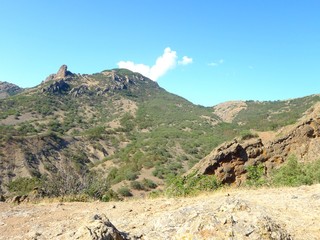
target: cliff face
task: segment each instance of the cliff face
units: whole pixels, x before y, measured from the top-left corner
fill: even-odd
[[[320,117],[316,117],[313,113],[313,117],[306,120],[304,120],[287,130],[285,135],[277,138],[272,141],[264,143],[258,138],[251,139],[244,141],[233,140],[233,141],[225,143],[219,146],[192,168],[189,172],[195,171],[199,174],[214,174],[223,183],[240,185],[246,177],[246,167],[261,163],[264,165],[266,174],[270,172],[270,170],[278,166],[286,160],[288,156],[293,155],[297,156],[300,161],[306,162],[315,160],[320,154]]]

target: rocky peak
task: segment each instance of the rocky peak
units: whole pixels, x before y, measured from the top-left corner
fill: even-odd
[[[67,65],[62,65],[59,69],[57,73],[56,74],[52,74],[47,77],[44,82],[49,82],[47,81],[55,80],[66,79],[68,77],[72,77],[74,74],[72,72],[68,71],[68,69]]]
[[[62,65],[59,69],[55,77],[57,79],[61,78],[65,78],[66,77],[68,73],[67,69],[67,65]]]

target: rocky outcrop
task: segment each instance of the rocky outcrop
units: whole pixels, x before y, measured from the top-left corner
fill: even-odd
[[[53,93],[62,93],[66,92],[70,90],[70,87],[68,83],[67,83],[63,80],[60,80],[56,81],[49,85],[49,86],[42,89],[42,92]]]
[[[57,73],[56,74],[52,74],[47,77],[44,81],[45,82],[51,81],[53,80],[66,79],[67,77],[71,77],[75,75],[72,72],[68,71],[68,69],[67,65],[62,65],[59,69]]]
[[[220,202],[220,206],[216,209],[206,208],[207,212],[204,211],[205,206],[201,204],[190,206],[181,207],[181,208],[164,214],[154,222],[153,235],[149,233],[150,239],[160,239],[158,233],[162,233],[162,239],[271,239],[288,240],[292,239],[291,235],[285,230],[285,228],[275,221],[262,209],[253,205],[250,203],[241,199],[230,197]],[[174,233],[174,238],[172,238],[172,233]]]
[[[258,162],[263,162],[266,160],[265,155],[265,148],[260,139],[251,139],[241,143],[236,140],[223,144],[213,151],[207,156],[192,168],[189,172],[193,172],[195,171],[200,174],[209,175],[216,175],[219,181],[230,184],[232,183],[241,184],[245,177],[246,169],[244,168],[248,165],[252,165]]]
[[[85,226],[80,228],[76,234],[75,233],[74,239],[83,239],[102,240],[126,240],[117,229],[104,214],[99,214],[101,215],[95,214],[91,219]]]
[[[247,104],[245,102],[241,101],[229,101],[217,105],[213,107],[214,113],[220,117],[222,121],[231,123],[240,111],[247,108]]]
[[[87,85],[81,85],[78,87],[72,88],[70,92],[68,93],[74,97],[77,97],[84,94],[89,92],[89,89]]]
[[[289,155],[296,155],[300,161],[310,161],[315,160],[320,154],[320,118],[312,118],[298,124],[285,135],[277,138],[273,141],[263,144],[261,140],[256,138],[243,141],[234,140],[223,144],[214,150],[207,156],[194,166],[189,172],[190,173],[195,171],[199,174],[210,175],[214,174],[223,183],[239,185],[245,180],[247,171],[246,172],[246,167],[256,165],[260,163],[264,164],[266,173],[270,172],[270,170],[278,166],[286,160]]]

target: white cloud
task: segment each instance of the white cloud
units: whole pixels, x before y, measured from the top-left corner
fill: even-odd
[[[177,63],[181,65],[186,65],[192,63],[192,58],[190,58],[186,56],[183,57],[181,61],[177,61],[178,57],[176,51],[172,50],[168,47],[164,49],[164,53],[159,57],[157,58],[155,63],[153,66],[149,66],[144,64],[137,64],[131,61],[121,61],[117,63],[118,67],[121,68],[125,68],[135,72],[138,72],[147,77],[155,81],[156,81],[170,70],[176,67]]]
[[[183,65],[187,65],[192,63],[193,61],[193,59],[187,56],[184,56],[181,61],[178,62],[178,64]]]
[[[208,62],[208,66],[210,66],[215,67],[224,63],[224,59],[220,59],[220,60],[209,63]]]

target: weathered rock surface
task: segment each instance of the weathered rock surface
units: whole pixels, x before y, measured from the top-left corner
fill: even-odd
[[[125,240],[125,239],[112,223],[110,221],[106,216],[105,214],[96,214],[88,221],[87,225],[84,226],[80,228],[76,234],[75,233],[74,239],[83,239],[102,240]]]
[[[67,65],[62,65],[59,69],[57,73],[56,74],[52,74],[47,77],[44,81],[45,82],[47,82],[53,80],[58,80],[65,79],[65,78],[74,76],[74,74],[72,72],[68,71],[68,69]]]
[[[108,236],[113,237],[108,239],[138,239],[144,240],[183,239],[210,240],[217,239],[286,239],[315,240],[319,239],[320,224],[319,220],[320,210],[320,184],[311,186],[304,186],[296,188],[259,189],[255,190],[241,189],[226,189],[207,195],[190,198],[177,198],[141,199],[132,201],[103,203],[99,202],[85,203],[54,203],[24,204],[16,205],[5,203],[0,203],[0,239],[82,239],[104,239]]]
[[[67,92],[70,88],[69,84],[67,83],[63,80],[59,80],[57,81],[56,81],[51,84],[47,87],[42,89],[42,92],[56,93],[60,93]]]
[[[274,140],[267,143],[263,144],[261,140],[256,138],[242,141],[235,140],[223,144],[215,149],[207,156],[194,166],[189,172],[190,173],[195,171],[199,174],[214,174],[223,183],[240,185],[246,177],[246,167],[262,163],[264,164],[266,173],[278,166],[286,160],[290,154],[296,155],[300,161],[314,161],[320,154],[320,117],[315,117],[301,122],[297,124],[283,136],[279,137]]]
[[[245,174],[246,172],[245,167],[249,164],[253,164],[257,162],[264,162],[265,160],[264,153],[265,149],[260,139],[251,139],[240,144],[236,139],[231,142],[225,143],[220,146],[212,152],[206,157],[198,163],[189,171],[190,173],[195,171],[201,174],[210,175],[214,174],[223,183],[233,183],[240,184],[245,178]]]
[[[81,85],[78,87],[72,88],[70,92],[68,93],[74,97],[77,97],[84,94],[89,92],[89,89],[87,85]]]
[[[214,113],[220,117],[224,122],[228,122],[231,123],[232,121],[237,115],[240,111],[247,108],[247,104],[245,102],[241,101],[229,101],[227,102],[221,103],[213,107]]]
[[[56,74],[52,74],[47,77],[42,83],[52,83],[48,86],[42,87],[41,90],[43,92],[56,93],[68,93],[74,97],[78,97],[85,94],[90,95],[94,94],[99,96],[104,94],[111,93],[115,91],[126,90],[130,88],[131,92],[139,89],[138,82],[143,83],[148,82],[145,77],[139,74],[134,74],[129,76],[120,74],[113,70],[111,71],[104,71],[104,72],[91,75],[83,74],[75,74],[69,71],[66,65],[62,65]],[[95,78],[96,77],[99,79],[104,78],[103,83]],[[149,82],[153,83],[156,88],[159,85],[154,84],[150,79]],[[102,78],[101,75],[105,75]]]

